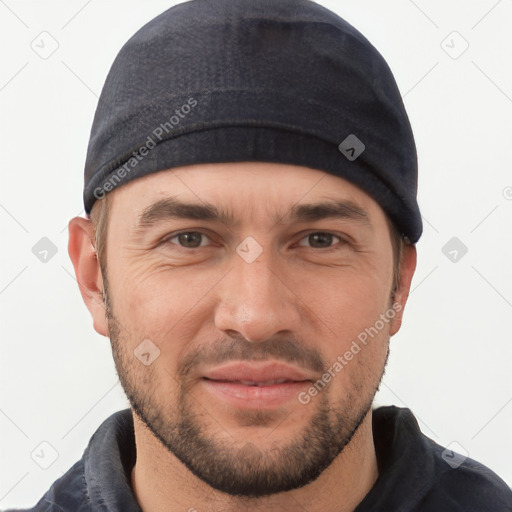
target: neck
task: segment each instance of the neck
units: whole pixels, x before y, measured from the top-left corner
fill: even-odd
[[[132,486],[139,504],[143,512],[168,512],[170,503],[177,510],[196,512],[208,511],[251,512],[295,511],[299,508],[313,512],[352,512],[372,487],[378,476],[377,463],[373,441],[372,422],[372,414],[370,410],[351,440],[330,466],[313,482],[299,489],[260,498],[241,498],[228,495],[212,488],[194,475],[171,453],[166,449],[140,421],[134,413],[134,419],[137,459],[131,475]]]

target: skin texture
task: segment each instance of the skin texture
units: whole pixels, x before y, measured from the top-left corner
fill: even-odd
[[[85,303],[91,313],[96,331],[111,338],[116,367],[133,410],[138,458],[131,477],[136,496],[144,512],[169,510],[170,504],[178,510],[214,511],[219,510],[298,510],[302,506],[309,511],[353,510],[373,485],[378,475],[371,426],[371,405],[384,371],[391,336],[398,332],[416,261],[415,247],[404,247],[399,286],[392,301],[393,253],[385,215],[379,205],[362,190],[342,179],[314,169],[284,164],[246,162],[224,164],[201,164],[159,172],[133,181],[111,192],[106,264],[103,275],[93,247],[94,230],[89,220],[76,217],[69,223],[69,251]],[[330,381],[305,404],[295,396],[275,406],[253,399],[245,406],[236,406],[207,386],[204,373],[227,362],[246,361],[253,365],[279,360],[306,373],[311,381],[299,390],[305,392],[328,371]],[[187,203],[210,203],[230,213],[233,221],[166,218],[145,227],[139,225],[143,213],[153,202],[171,197]],[[365,214],[294,222],[287,216],[295,205],[341,200]],[[378,332],[336,372],[331,369],[361,333],[378,324]],[[262,250],[250,264],[236,249],[249,236],[255,240],[248,251]],[[143,340],[152,340],[144,352],[157,357],[147,366],[134,355]],[[376,324],[381,315],[393,310],[392,319]]]

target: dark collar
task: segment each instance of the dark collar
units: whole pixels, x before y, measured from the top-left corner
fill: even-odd
[[[392,405],[375,409],[372,416],[373,434],[379,473],[379,477],[372,488],[355,510],[354,512],[362,512],[378,510],[394,511],[411,510],[422,500],[431,487],[435,476],[435,462],[432,448],[433,442],[421,433],[417,420],[408,408],[399,408]]]
[[[94,434],[84,454],[84,469],[87,491],[91,502],[101,510],[129,512],[142,512],[136,500],[131,485],[131,473],[136,460],[136,452],[133,419],[130,408],[118,412],[109,417]]]
[[[361,512],[373,510],[384,505],[386,510],[402,510],[405,504],[408,511],[418,503],[427,492],[433,481],[435,470],[432,442],[422,434],[415,418],[409,409],[388,406],[373,410],[373,431],[379,472],[379,476],[373,487],[354,512]],[[136,460],[136,453],[132,412],[128,409],[116,413],[106,420],[94,434],[84,455],[85,479],[90,500],[94,504],[101,504],[108,510],[119,510],[125,512],[142,512],[132,491],[130,476]]]

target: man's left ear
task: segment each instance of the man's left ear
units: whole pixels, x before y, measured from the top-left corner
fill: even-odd
[[[417,255],[416,248],[414,245],[406,244],[403,248],[399,276],[399,283],[395,295],[393,303],[393,308],[395,312],[395,315],[390,323],[390,335],[392,336],[398,332],[401,326],[404,308],[409,295],[412,278],[416,269]]]

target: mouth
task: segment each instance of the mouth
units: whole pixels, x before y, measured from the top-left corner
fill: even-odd
[[[309,371],[278,361],[261,361],[259,362],[233,362],[217,367],[206,370],[203,374],[203,378],[216,381],[233,382],[237,382],[251,386],[262,386],[280,384],[287,382],[311,381],[317,377]]]
[[[204,373],[201,380],[207,391],[216,398],[234,407],[245,409],[253,409],[272,408],[283,404],[297,398],[298,393],[313,382],[314,376],[308,371],[279,362],[263,362],[259,363],[233,363],[209,370]]]
[[[263,381],[234,380],[224,380],[212,379],[206,378],[206,380],[211,380],[215,382],[222,382],[234,384],[238,384],[248,386],[252,386],[263,387],[282,384],[287,383],[299,382],[301,381],[296,381],[283,378],[281,379],[274,379]]]

